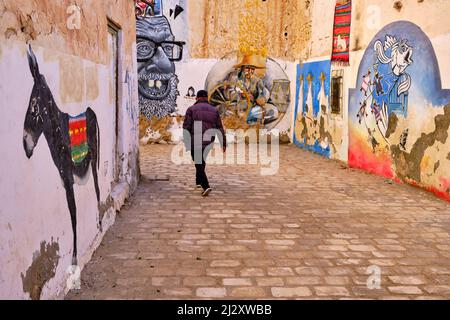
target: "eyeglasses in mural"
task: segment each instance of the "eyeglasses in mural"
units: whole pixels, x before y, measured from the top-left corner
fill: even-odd
[[[174,62],[180,61],[183,56],[183,47],[186,43],[181,41],[176,41],[168,20],[164,15],[156,16],[148,16],[137,16],[137,25],[136,29],[137,37],[137,47],[139,94],[139,100],[141,113],[149,119],[155,116],[161,118],[174,112],[176,108],[176,101],[179,94],[178,89],[178,78],[175,72],[175,66]],[[159,8],[161,8],[161,1],[159,1]]]

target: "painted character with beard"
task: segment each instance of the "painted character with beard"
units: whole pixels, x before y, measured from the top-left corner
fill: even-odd
[[[154,116],[161,118],[175,111],[177,95],[179,95],[177,87],[178,83],[178,79],[175,73],[175,68],[174,61],[180,61],[182,57],[184,42],[176,41],[166,17],[162,16],[157,16],[153,17],[145,17],[137,19],[137,48],[138,68],[139,90],[139,100],[141,113],[150,119]]]

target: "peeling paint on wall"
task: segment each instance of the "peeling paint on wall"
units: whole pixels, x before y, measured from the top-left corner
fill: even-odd
[[[111,196],[109,194],[104,202],[99,202],[98,205],[98,217],[99,221],[102,221],[105,214],[106,213],[107,213],[109,209],[114,208],[114,202]],[[102,225],[100,222],[100,229],[102,232]]]
[[[198,0],[189,2],[189,19],[191,28],[189,43],[192,58],[221,58],[226,54],[238,51],[261,54],[267,56],[293,61],[307,56],[311,37],[311,22],[309,1],[301,0],[272,0],[268,1],[254,0],[231,0],[227,1],[217,0]]]
[[[82,102],[85,94],[85,90],[84,81],[85,77],[83,61],[77,57],[67,56],[60,56],[60,87],[62,103],[77,103]]]
[[[59,1],[49,0],[30,0],[26,1],[0,1],[0,37],[27,42],[33,39],[33,44],[87,59],[96,63],[107,64],[107,29],[103,27],[106,15],[110,17],[115,21],[123,21],[122,31],[131,37],[124,37],[124,45],[125,51],[124,58],[127,63],[131,63],[131,46],[135,41],[134,32],[134,2],[126,0],[80,1],[76,2],[80,9],[80,30],[68,28],[67,23],[70,16],[66,11],[75,2],[71,0],[63,0]]]
[[[86,94],[88,100],[94,100],[98,98],[99,94],[99,85],[98,87],[99,79],[98,71],[97,67],[94,66],[85,68]]]
[[[32,263],[25,274],[21,273],[24,292],[28,292],[32,300],[39,300],[44,286],[50,280],[55,276],[56,270],[59,260],[59,243],[52,240],[47,244],[44,240],[40,245],[40,250],[35,252],[33,255]]]

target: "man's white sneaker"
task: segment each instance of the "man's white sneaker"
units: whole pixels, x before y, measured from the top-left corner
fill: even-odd
[[[207,188],[202,194],[203,197],[205,197],[209,195],[209,193],[213,190],[211,188]]]

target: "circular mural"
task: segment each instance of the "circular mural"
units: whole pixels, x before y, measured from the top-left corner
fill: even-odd
[[[209,102],[218,107],[225,122],[229,124],[228,128],[245,128],[253,125],[257,125],[269,129],[274,128],[284,117],[290,102],[290,80],[280,65],[271,58],[263,59],[256,56],[244,56],[238,60],[236,52],[225,56],[214,65],[208,74],[205,84],[205,88],[209,93]]]

